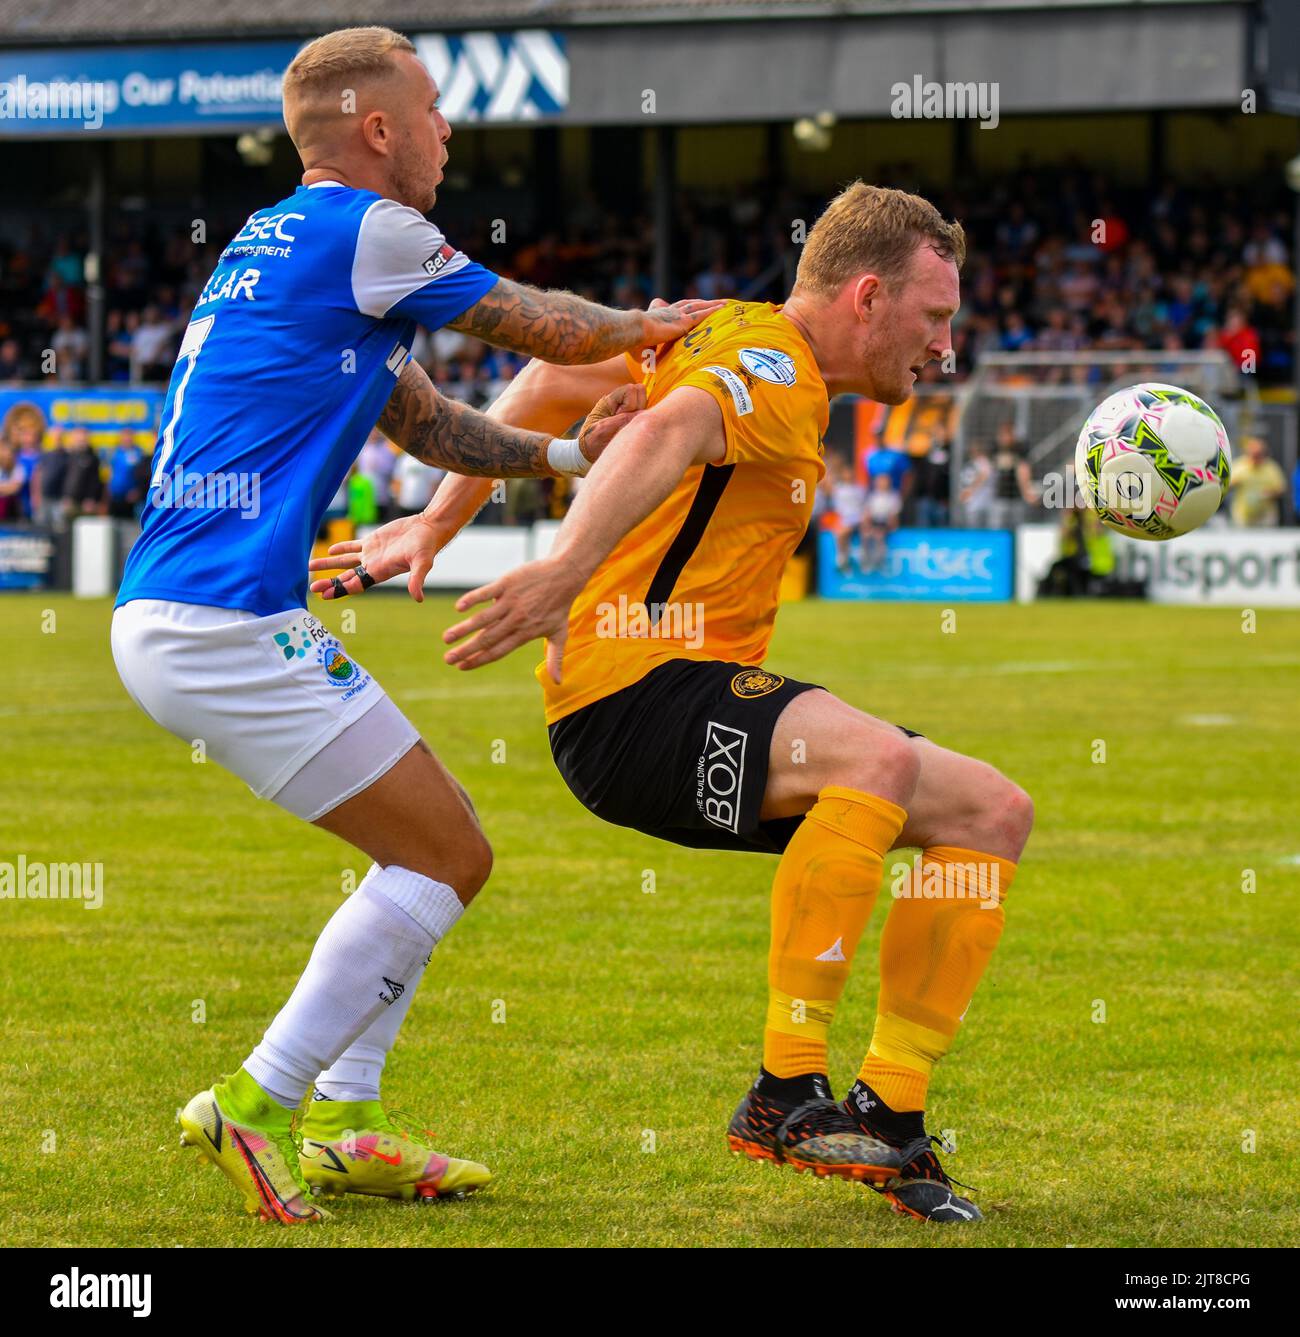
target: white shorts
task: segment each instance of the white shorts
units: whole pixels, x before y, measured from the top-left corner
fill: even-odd
[[[419,734],[367,671],[345,652],[341,643],[318,619],[301,609],[260,617],[248,612],[161,600],[139,599],[114,611],[111,649],[121,678],[133,700],[157,723],[191,745],[201,739],[207,755],[243,779],[257,796],[271,798],[306,820],[314,820],[376,781],[419,741]]]

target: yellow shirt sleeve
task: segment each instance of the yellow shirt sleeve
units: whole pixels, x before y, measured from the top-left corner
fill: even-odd
[[[742,462],[778,462],[796,454],[825,402],[825,391],[815,371],[799,362],[783,349],[737,347],[711,351],[708,361],[693,367],[676,384],[695,386],[712,395],[722,412],[726,445],[723,464]],[[765,374],[756,376],[749,366],[757,366]],[[793,376],[793,382],[766,378]],[[758,352],[767,356],[765,361],[754,358]]]

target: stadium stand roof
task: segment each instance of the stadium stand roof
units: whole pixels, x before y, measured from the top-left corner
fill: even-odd
[[[506,24],[555,27],[627,23],[899,15],[988,10],[1043,10],[1043,0],[424,0],[212,0],[55,0],[0,0],[0,45],[29,45],[90,42],[289,36],[359,24],[377,23],[403,30],[424,32]],[[1093,5],[1110,9],[1180,3],[1224,3],[1220,0],[1068,0],[1069,7]]]

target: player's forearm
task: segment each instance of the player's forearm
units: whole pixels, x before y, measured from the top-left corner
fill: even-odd
[[[487,342],[551,362],[570,364],[596,364],[620,353],[640,348],[645,341],[643,313],[607,308],[567,292],[541,289],[503,279],[449,327]]]
[[[442,481],[424,512],[425,517],[446,542],[466,526],[490,499],[494,483],[493,478],[458,475],[449,473]]]
[[[486,412],[487,416],[507,427],[538,431],[558,436],[587,414],[599,399],[631,378],[621,357],[599,364],[577,367],[557,367],[535,359],[514,379]],[[493,482],[488,478],[447,474],[424,513],[437,530],[449,539],[473,519],[491,497]]]
[[[655,440],[652,426],[636,432],[637,423],[623,432],[623,439],[596,462],[583,484],[560,529],[549,557],[563,564],[576,590],[581,588],[618,543],[671,495],[691,461],[689,450],[676,449],[671,441]]]
[[[551,435],[509,427],[464,404],[437,393],[421,367],[408,361],[377,425],[386,436],[410,455],[431,466],[457,473],[491,478],[500,477],[550,476],[553,472],[546,459]]]
[[[554,365],[535,358],[510,383],[502,394],[486,411],[491,418],[510,426],[560,435],[585,417],[603,396],[632,380],[622,355],[599,363],[573,366]]]

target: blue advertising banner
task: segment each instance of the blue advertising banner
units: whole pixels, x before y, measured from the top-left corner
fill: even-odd
[[[199,130],[207,123],[225,126],[280,122],[282,72],[301,45],[296,42],[256,42],[224,45],[197,44],[115,47],[73,47],[43,50],[0,50],[0,135],[71,134],[81,132]]]
[[[136,444],[150,452],[156,440],[165,393],[160,389],[124,385],[119,387],[56,387],[0,387],[0,434],[12,439],[18,422],[36,415],[42,436],[48,445],[53,429],[89,428],[92,444],[99,450],[119,445],[123,430],[131,429]]]
[[[0,523],[0,591],[44,589],[50,586],[56,549],[55,541],[47,530]]]
[[[281,125],[281,76],[302,43],[297,40],[0,50],[0,137],[82,134],[190,133]],[[526,122],[562,114],[569,101],[569,67],[564,35],[546,29],[416,36],[413,40],[442,92],[442,109],[451,121]]]
[[[827,530],[819,533],[818,568],[818,592],[827,599],[919,601],[1009,601],[1013,593],[1013,533],[1001,530],[934,529],[901,528],[888,537],[886,557],[880,569],[863,574],[859,567],[856,540],[853,546],[853,560],[847,574],[837,569],[836,536]]]

